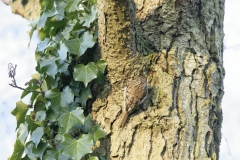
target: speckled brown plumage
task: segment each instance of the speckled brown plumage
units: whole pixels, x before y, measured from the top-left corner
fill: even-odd
[[[147,95],[148,91],[147,82],[147,77],[143,76],[140,77],[127,83],[127,86],[125,87],[124,94],[124,111],[122,120],[119,126],[123,128],[130,113],[131,113],[135,110],[136,106],[137,106],[142,103],[145,99]]]

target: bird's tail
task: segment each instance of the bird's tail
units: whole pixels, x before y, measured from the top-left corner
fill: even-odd
[[[122,120],[120,124],[119,128],[124,128],[124,126],[127,120],[128,116],[128,112],[125,112],[123,115]]]

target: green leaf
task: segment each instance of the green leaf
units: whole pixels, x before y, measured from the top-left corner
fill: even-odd
[[[72,102],[73,102],[74,95],[73,94],[73,93],[69,87],[68,85],[67,88],[66,86],[61,94],[61,101],[60,105],[62,106],[66,106],[70,104]]]
[[[32,141],[28,142],[25,146],[25,152],[31,160],[36,159],[36,157],[40,157],[38,158],[42,159],[42,156],[47,147],[47,143],[42,142],[41,141],[37,147],[36,147]]]
[[[65,43],[71,53],[76,54],[78,57],[84,54],[87,49],[93,47],[95,43],[93,36],[90,32],[86,31],[88,32],[84,32],[84,33],[81,37],[80,39],[76,39],[66,40]]]
[[[26,153],[25,155],[22,159],[21,157],[21,160],[31,160],[27,155]]]
[[[92,98],[92,94],[90,88],[88,87],[84,88],[83,88],[81,92],[81,94],[79,100],[79,101],[83,107],[86,107],[86,103],[88,99]]]
[[[54,78],[55,78],[56,73],[57,75],[58,69],[58,68],[55,62],[54,63],[44,66],[45,72],[50,76]]]
[[[94,5],[97,4],[97,0],[87,0],[90,5]]]
[[[58,66],[58,71],[59,73],[63,73],[63,72],[67,71],[69,64],[65,62],[61,62]]]
[[[18,101],[16,104],[16,108],[10,113],[15,116],[17,121],[17,128],[18,128],[20,124],[25,122],[25,117],[28,110],[28,109],[27,105],[22,102],[23,101]]]
[[[65,8],[65,11],[69,12],[73,12],[77,10],[78,10],[79,6],[80,5],[78,5],[81,0],[68,0],[68,2]]]
[[[58,49],[59,59],[62,61],[66,60],[67,56],[68,49],[64,43],[63,44],[61,40],[60,44],[60,48]]]
[[[30,92],[26,91],[27,90],[35,90],[39,89],[39,85],[38,87],[37,82],[35,79],[31,79],[28,83],[28,87],[26,88],[27,89],[22,92],[21,99],[22,99],[27,95],[30,93],[34,94],[32,93],[34,92]]]
[[[69,106],[71,102],[73,102],[74,95],[73,94],[70,88],[69,87],[68,85],[67,88],[66,86],[62,92],[61,92],[57,89],[55,89],[49,90],[45,92],[45,97],[51,99],[52,103],[59,106],[65,107]]]
[[[70,39],[72,40],[67,40],[65,41],[65,45],[66,45],[71,53],[76,54],[79,58],[80,54],[80,42],[81,44],[80,39]]]
[[[91,157],[87,159],[89,160],[99,160],[99,158],[95,156],[91,156]]]
[[[57,15],[55,15],[56,20],[62,20],[64,17],[64,9],[66,5],[66,2],[65,2],[61,0],[59,1],[60,0],[56,0],[55,2],[54,0],[56,7]]]
[[[48,46],[48,44],[50,40],[49,38],[45,38],[43,42],[42,40],[38,45],[36,51],[37,52],[44,52],[44,51]]]
[[[26,122],[28,125],[28,131],[30,132],[34,130],[35,129],[34,125],[35,125],[34,121],[31,119],[30,115],[27,115],[26,118]]]
[[[105,131],[97,125],[95,125],[90,129],[90,133],[89,133],[92,137],[95,142],[99,140],[101,138],[105,137],[106,135]]]
[[[31,41],[32,37],[33,34],[36,29],[38,21],[38,19],[34,19],[36,20],[31,20],[30,23],[31,30],[28,32],[30,38],[28,46],[30,46]]]
[[[38,111],[36,114],[36,120],[40,122],[43,122],[41,121],[45,120],[46,116],[46,112],[44,111]]]
[[[97,76],[98,70],[96,65],[92,62],[91,62],[86,65],[86,66],[82,64],[79,64],[74,67],[74,71],[73,76],[75,80],[76,81],[80,81],[84,83],[85,87],[87,87],[88,83],[94,79],[98,77]]]
[[[58,151],[57,149],[53,148],[49,149],[48,149],[44,152],[43,157],[44,160],[52,160],[57,159]]]
[[[47,148],[43,155],[43,160],[69,160],[72,158],[68,156],[69,155],[63,154],[58,150],[54,148]]]
[[[90,32],[86,31],[88,32],[83,32],[85,33],[81,36],[80,40],[81,42],[80,51],[80,55],[83,55],[87,49],[88,48],[92,48],[94,46],[95,42],[93,36]]]
[[[107,65],[106,61],[102,60],[98,60],[100,61],[97,61],[96,66],[97,64],[98,70],[99,72],[104,73],[105,70]]]
[[[91,23],[95,20],[97,19],[97,7],[93,5],[91,8],[91,13],[89,14],[83,13],[83,17],[78,18],[80,19],[80,23],[86,22],[82,25],[88,27],[89,28]]]
[[[21,140],[17,139],[14,145],[14,149],[13,153],[10,158],[10,160],[21,160],[22,155],[24,151],[24,144],[25,143],[21,142]]]
[[[47,119],[46,117],[47,120],[56,121],[56,119],[58,115],[57,114],[59,113],[55,112],[53,111],[55,110],[49,109],[47,112]]]
[[[49,87],[50,88],[57,88],[59,80],[60,80],[58,76],[54,78],[50,76],[46,76],[45,80],[42,86],[42,88],[45,84],[45,90],[43,91],[47,91]]]
[[[46,55],[40,58],[39,59],[39,63],[41,68],[45,66],[53,64],[57,59],[58,61],[58,57],[56,57],[52,55]]]
[[[93,124],[93,122],[90,117],[89,115],[85,118],[85,122],[81,129],[85,132],[87,133],[87,131],[88,133]]]
[[[85,119],[83,112],[83,111],[79,106],[78,108],[70,112],[64,114],[59,117],[58,119],[60,123],[60,126],[63,127],[63,128],[66,134],[74,125],[79,123],[84,124],[84,117]]]
[[[32,133],[30,140],[32,140],[35,144],[37,146],[41,139],[43,134],[44,134],[44,132],[42,127],[37,127]]]
[[[83,136],[77,140],[72,138],[68,135],[66,135],[64,136],[62,144],[63,148],[63,153],[65,153],[69,155],[74,159],[72,160],[77,160],[81,159],[84,155],[88,153],[92,153],[92,150],[93,142],[90,136],[85,134],[83,134]]]
[[[70,83],[71,88],[75,96],[78,96],[81,88],[82,88],[80,84],[82,82],[78,82],[73,79],[72,79]]]
[[[96,64],[98,68],[98,72],[99,70],[98,75],[96,81],[101,84],[103,84],[105,79],[104,72],[106,68],[107,64],[106,61],[102,60],[99,60]]]
[[[41,111],[45,109],[46,107],[47,109],[47,105],[49,102],[41,95],[40,94],[37,98],[35,103],[34,104],[34,113],[38,113],[36,112]]]
[[[28,124],[24,123],[21,123],[19,127],[19,129],[17,133],[17,137],[20,141],[21,140],[22,143],[24,143],[28,135]]]
[[[53,4],[51,9],[47,9],[43,11],[43,13],[40,18],[38,22],[38,27],[40,28],[44,28],[45,27],[45,23],[48,17],[51,17],[55,15],[56,10],[54,5]]]
[[[62,32],[63,37],[67,40],[70,38],[70,32],[74,29],[72,28],[76,25],[77,21],[75,18],[72,22],[69,22],[69,23]]]

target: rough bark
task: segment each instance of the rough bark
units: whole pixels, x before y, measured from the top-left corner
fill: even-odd
[[[223,81],[224,73],[222,57],[223,49],[223,24],[224,4],[224,0],[204,1],[189,1],[131,0],[127,1],[123,0],[98,0],[99,18],[99,44],[101,51],[102,58],[106,60],[108,64],[108,82],[98,95],[96,100],[93,104],[92,112],[92,116],[105,130],[108,134],[107,138],[103,140],[99,148],[107,159],[151,159],[166,160],[181,159],[185,160],[190,159],[218,159],[221,136],[220,132],[222,119],[221,100],[223,95]],[[122,116],[123,100],[123,89],[126,84],[127,80],[137,76],[142,72],[142,67],[147,70],[148,77],[149,93],[148,97],[141,109],[130,115],[125,127],[121,129],[118,128]]]
[[[31,20],[39,17],[40,13],[40,9],[39,0],[14,0],[10,5],[12,9],[12,13],[17,14],[28,20]]]
[[[222,116],[221,101],[223,94],[223,83],[224,73],[222,56],[223,50],[223,28],[224,0],[203,1],[195,0],[174,1],[164,0],[98,0],[99,14],[99,56],[108,62],[107,82],[104,86],[96,89],[98,93],[92,107],[92,116],[108,134],[106,138],[101,141],[101,145],[96,149],[108,159],[123,159],[127,160],[134,159],[144,160],[149,159],[156,160],[173,160],[178,159],[184,160],[193,159],[202,160],[219,159],[219,149],[221,138],[221,128]],[[128,80],[138,76],[143,70],[147,71],[149,90],[148,98],[140,108],[129,117],[123,129],[118,128],[122,117],[123,99],[123,90]]]

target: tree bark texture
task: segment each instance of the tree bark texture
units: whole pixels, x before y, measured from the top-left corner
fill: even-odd
[[[40,13],[40,9],[39,0],[14,0],[11,4],[10,2],[11,9],[12,7],[12,12],[15,14],[17,14],[28,20],[31,20],[39,17]]]
[[[222,115],[221,102],[223,94],[223,84],[224,72],[222,55],[223,51],[223,30],[224,0],[203,1],[195,0],[172,1],[165,0],[98,0],[99,46],[101,57],[108,62],[107,75],[108,82],[103,87],[98,88],[98,93],[92,107],[92,116],[107,133],[107,138],[101,141],[101,145],[96,149],[108,159],[141,160],[189,160],[214,160],[219,159],[219,149],[221,138],[221,132]],[[147,73],[149,94],[143,105],[139,109],[129,116],[124,128],[118,128],[122,118],[124,100],[123,91],[128,80],[136,77],[141,74],[144,69]]]

